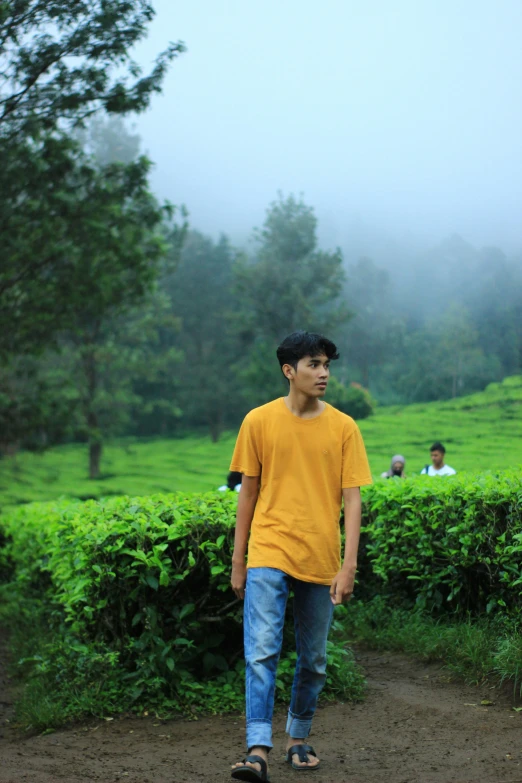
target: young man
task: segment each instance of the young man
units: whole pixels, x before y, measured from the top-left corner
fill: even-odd
[[[335,345],[323,336],[300,331],[286,337],[276,351],[283,374],[289,382],[289,395],[250,411],[241,426],[230,469],[243,473],[242,489],[239,494],[231,582],[235,594],[244,600],[244,634],[246,669],[246,736],[248,755],[244,761],[232,767],[232,777],[244,781],[268,781],[268,753],[272,746],[272,723],[276,670],[282,644],[285,609],[289,591],[293,590],[297,660],[287,724],[287,760],[295,769],[316,770],[320,763],[314,749],[306,743],[319,696],[326,678],[326,643],[334,606],[351,598],[354,584],[361,515],[360,487],[372,481],[363,441],[355,421],[321,400],[327,389],[330,362],[339,356]],[[340,556],[340,509],[344,499],[346,545],[342,566]],[[248,549],[248,570],[244,560]]]
[[[455,475],[456,471],[451,467],[444,463],[445,451],[445,447],[439,442],[435,442],[430,449],[430,457],[433,465],[426,465],[421,472],[421,474],[433,476]]]

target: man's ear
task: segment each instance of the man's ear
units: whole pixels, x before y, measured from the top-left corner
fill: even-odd
[[[295,375],[295,371],[293,366],[289,364],[284,364],[282,367],[282,371],[285,377],[289,380],[293,379],[294,375]]]

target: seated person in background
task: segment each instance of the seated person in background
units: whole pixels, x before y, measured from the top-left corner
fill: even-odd
[[[451,467],[444,463],[445,451],[445,447],[439,442],[435,442],[430,449],[430,454],[432,465],[426,465],[421,472],[421,474],[432,476],[455,475],[456,471]]]
[[[391,460],[390,469],[387,471],[382,473],[381,476],[383,478],[400,477],[405,477],[405,458],[401,455],[394,455]]]
[[[235,471],[230,471],[227,478],[227,483],[219,487],[217,491],[225,491],[229,490],[239,492],[241,487],[242,477],[242,473]]]

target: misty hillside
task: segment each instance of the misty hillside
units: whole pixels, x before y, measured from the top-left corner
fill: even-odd
[[[445,401],[381,408],[369,419],[359,422],[366,444],[374,474],[386,470],[393,454],[401,453],[406,459],[406,470],[407,474],[418,473],[429,460],[429,448],[434,441],[441,441],[446,447],[446,462],[458,471],[476,471],[505,469],[522,465],[522,376],[512,376],[499,383],[490,384],[484,391],[463,397]]]
[[[508,376],[519,374],[522,368],[522,264],[519,257],[506,255],[499,247],[476,248],[456,234],[427,250],[400,258],[396,247],[391,247],[388,255],[383,249],[375,258],[364,256],[347,265],[343,294],[353,316],[338,328],[344,379],[361,382],[382,405],[439,400],[468,395]]]

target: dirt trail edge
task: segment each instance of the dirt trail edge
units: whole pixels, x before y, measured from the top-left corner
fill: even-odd
[[[318,712],[311,740],[322,760],[321,769],[313,773],[297,773],[284,763],[284,714],[278,713],[275,722],[275,747],[271,754],[271,782],[321,783],[522,783],[522,714],[514,711],[508,696],[486,687],[468,687],[450,682],[439,666],[420,664],[398,655],[358,652],[358,660],[368,673],[368,699],[361,705],[337,704],[323,707]],[[45,736],[24,736],[11,727],[12,712],[5,669],[0,672],[0,783],[124,783],[193,783],[230,781],[229,764],[243,756],[243,718],[239,716],[211,717],[192,722],[131,718],[98,721]],[[483,699],[494,703],[482,706]],[[5,646],[0,651],[5,662]]]

